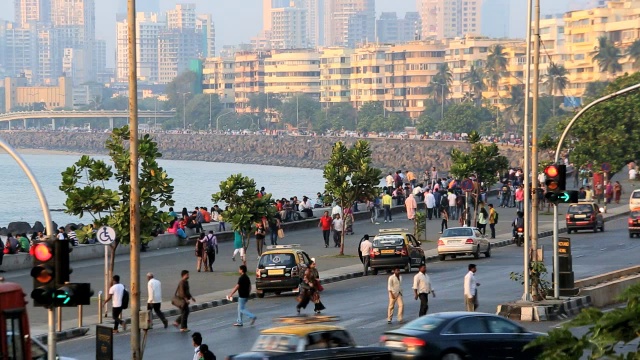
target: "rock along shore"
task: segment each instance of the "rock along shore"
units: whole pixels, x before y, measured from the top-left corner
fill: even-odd
[[[337,141],[343,141],[349,146],[356,142],[358,138],[312,137],[247,135],[175,134],[161,134],[152,135],[157,142],[164,159],[253,164],[322,169],[329,158],[333,144]],[[449,169],[451,165],[450,151],[454,148],[469,150],[470,145],[464,142],[429,140],[375,139],[367,139],[371,145],[373,164],[385,171],[410,169],[414,171],[419,171],[435,166],[439,169]],[[17,132],[3,132],[1,136],[15,148],[22,148],[64,151],[86,154],[107,154],[103,144],[110,134],[104,133],[41,132]],[[501,154],[508,158],[512,166],[520,166],[523,154],[523,147],[505,146],[500,145]]]

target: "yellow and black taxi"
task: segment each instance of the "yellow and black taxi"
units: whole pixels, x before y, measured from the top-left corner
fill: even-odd
[[[374,275],[381,269],[389,270],[398,267],[403,268],[406,273],[410,272],[412,267],[418,267],[425,263],[425,255],[420,242],[406,229],[393,228],[395,229],[381,229],[378,235],[375,236],[372,242],[372,249],[370,253],[370,266]]]
[[[629,212],[628,225],[629,237],[631,238],[635,236],[636,236],[640,237],[640,208],[635,208]]]
[[[267,246],[267,250],[262,254],[258,263],[256,273],[256,293],[259,298],[264,297],[265,293],[270,292],[274,293],[278,295],[284,291],[292,291],[297,292],[304,272],[311,262],[310,256],[297,245],[279,245]]]
[[[566,218],[566,225],[568,235],[573,231],[576,232],[579,230],[591,230],[594,232],[605,230],[604,217],[603,219],[602,211],[597,204],[591,201],[581,201],[581,202],[570,204],[567,211]]]
[[[285,324],[294,324],[274,327],[262,331],[249,352],[227,357],[227,359],[239,360],[244,359],[277,359],[281,360],[290,359],[365,359],[380,360],[391,359],[391,351],[383,347],[359,347],[345,328],[335,325],[320,324],[312,319],[316,317],[291,317],[294,321],[284,321]]]

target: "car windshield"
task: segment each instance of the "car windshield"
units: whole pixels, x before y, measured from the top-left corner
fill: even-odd
[[[640,197],[640,191],[634,191],[632,194],[632,198],[637,199],[639,199]]]
[[[297,349],[298,337],[292,335],[274,334],[263,334],[258,337],[251,350],[252,351],[259,351],[282,352],[295,352]]]
[[[443,235],[440,237],[460,237],[473,236],[473,230],[470,228],[451,228],[453,229],[448,229],[444,231]]]
[[[294,254],[282,253],[276,253],[274,254],[265,254],[260,258],[259,267],[272,266],[282,266],[291,267],[295,266]]]
[[[373,246],[402,246],[404,243],[404,238],[398,235],[392,235],[390,236],[378,236],[374,239],[373,244]]]
[[[569,207],[568,212],[570,214],[581,214],[588,213],[593,211],[593,209],[592,205],[588,204],[577,204],[579,205],[574,205]]]
[[[412,330],[416,330],[426,332],[431,332],[442,323],[444,322],[444,319],[440,317],[431,315],[426,315],[428,316],[423,316],[406,324],[403,328]]]
[[[635,210],[631,212],[630,215],[631,218],[640,218],[640,210]]]

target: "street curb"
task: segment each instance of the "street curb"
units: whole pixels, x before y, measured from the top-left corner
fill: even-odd
[[[562,302],[545,304],[539,303],[514,303],[498,305],[496,314],[503,317],[519,321],[537,322],[544,321],[552,321],[563,320],[578,314],[584,309],[591,306],[592,302],[590,296],[582,296],[563,300]]]
[[[556,316],[571,316],[580,312],[582,308],[590,306],[591,302],[591,298],[587,296],[585,301],[587,305],[567,305],[564,310],[561,315],[556,315],[547,311],[544,306],[530,306],[536,310],[525,310],[525,315],[518,311],[518,317],[533,318],[537,317],[540,321],[551,320]],[[190,312],[197,311],[213,308],[238,302],[236,296],[230,301],[225,298],[204,303],[194,304],[190,305]],[[319,280],[322,285],[356,278],[363,277],[363,271],[358,271],[329,277]],[[58,341],[66,340],[85,335],[90,328],[78,328],[81,329],[86,329],[83,333],[77,328],[70,329],[55,333]],[[507,240],[502,240],[491,243],[491,248],[499,248],[511,245],[515,243],[512,238]],[[622,213],[609,216],[604,219],[605,222],[628,216],[629,210]],[[163,311],[166,317],[181,315],[180,311],[175,308]],[[436,254],[425,258],[426,263],[432,263],[440,260]],[[538,233],[539,238],[547,237],[553,235],[553,231],[550,230]],[[35,336],[44,343],[46,343],[47,334]],[[559,228],[559,233],[566,233],[566,227],[564,228]],[[253,299],[257,297],[255,292],[250,294],[250,298]],[[123,320],[128,324],[132,321],[128,318]]]
[[[65,330],[60,332],[56,332],[56,342],[60,341],[69,340],[77,337],[84,336],[91,329],[88,327],[81,327],[75,328]],[[34,337],[44,344],[47,344],[48,338],[48,334],[42,334]]]

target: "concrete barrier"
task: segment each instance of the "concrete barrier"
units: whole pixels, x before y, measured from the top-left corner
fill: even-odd
[[[599,284],[600,285],[591,286],[580,289],[579,296],[589,296],[591,299],[591,305],[597,307],[602,307],[613,304],[618,303],[618,297],[631,286],[640,283],[640,274],[638,274]]]
[[[640,265],[623,269],[582,279],[575,281],[574,286],[579,289],[590,287],[607,282],[619,279],[625,277],[640,274]]]

